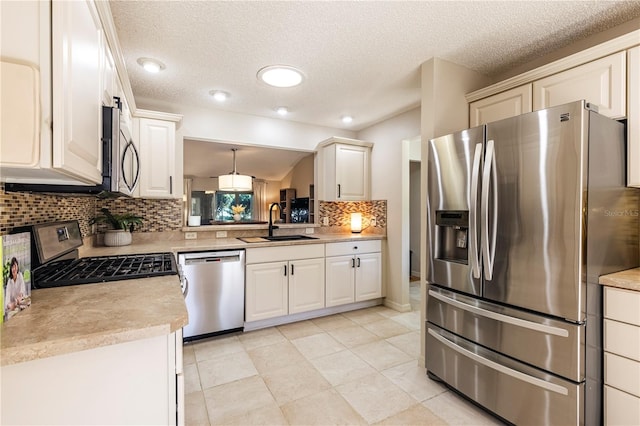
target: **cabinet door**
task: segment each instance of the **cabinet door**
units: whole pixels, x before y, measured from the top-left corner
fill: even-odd
[[[245,321],[249,322],[287,315],[288,311],[288,262],[274,262],[270,263],[254,264],[246,266],[246,291],[245,314]]]
[[[382,296],[381,263],[381,253],[369,253],[356,256],[355,283],[355,298],[356,302],[366,300],[377,298]]]
[[[627,125],[628,151],[627,186],[640,187],[640,46],[632,48],[628,52],[628,107],[627,116],[628,120]]]
[[[613,55],[594,61],[585,64],[534,82],[533,87],[533,109],[538,110],[571,102],[583,99],[598,106],[600,113],[609,117],[618,119],[626,116],[626,52],[620,52]]]
[[[104,67],[102,75],[103,77],[103,94],[102,101],[105,106],[114,106],[113,97],[115,96],[119,96],[118,89],[118,84],[115,82],[118,80],[113,57],[105,39],[103,42],[103,50],[102,54],[104,63]]]
[[[319,259],[310,259],[293,261],[289,262],[289,314],[309,311],[324,308],[325,306],[325,283],[324,274],[325,270],[324,261],[324,257]]]
[[[53,167],[65,174],[76,177],[89,183],[102,183],[102,160],[101,125],[103,50],[103,30],[93,2],[87,1],[52,1],[52,46],[53,58],[52,65],[53,109]]]
[[[370,148],[361,146],[336,144],[336,180],[337,186],[336,191],[336,200],[341,201],[351,201],[366,200],[370,197],[369,193],[370,177],[370,157],[369,159]]]
[[[326,287],[326,307],[336,306],[355,302],[355,276],[354,272],[355,260],[354,256],[337,256],[335,257],[327,257],[325,269],[326,271],[325,277]]]
[[[532,111],[532,84],[528,84],[473,102],[470,105],[470,127],[474,127],[491,122],[515,116]]]
[[[161,120],[139,118],[139,136],[141,169],[140,184],[140,196],[148,198],[176,198],[177,194],[173,191],[175,175],[175,123]]]
[[[624,392],[618,390],[609,386],[604,386],[604,422],[605,426],[619,426],[640,425],[640,399]]]

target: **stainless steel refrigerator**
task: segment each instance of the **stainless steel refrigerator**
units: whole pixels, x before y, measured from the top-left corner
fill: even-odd
[[[425,358],[428,373],[506,420],[515,424],[548,425],[598,424],[602,423],[602,344],[600,275],[638,266],[639,190],[625,187],[625,151],[624,124],[600,115],[582,101],[525,114],[428,141],[428,148],[427,313]]]

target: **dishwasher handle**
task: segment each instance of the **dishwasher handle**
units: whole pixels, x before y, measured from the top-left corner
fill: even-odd
[[[186,253],[179,254],[179,264],[187,265],[222,262],[237,262],[241,261],[241,251],[225,251],[223,252],[208,252]]]

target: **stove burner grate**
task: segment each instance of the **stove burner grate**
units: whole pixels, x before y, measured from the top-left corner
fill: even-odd
[[[64,260],[43,265],[33,271],[33,278],[34,288],[45,288],[103,282],[177,274],[177,269],[174,256],[170,253],[154,253],[150,254],[111,256],[89,257],[77,259]]]

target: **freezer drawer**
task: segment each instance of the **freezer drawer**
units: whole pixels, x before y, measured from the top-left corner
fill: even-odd
[[[476,345],[468,341],[429,324],[427,329],[426,348],[426,362],[427,370],[466,396],[510,422],[520,425],[572,425],[583,424],[583,407],[584,383],[575,383],[552,375]]]
[[[429,286],[427,314],[429,322],[479,344],[537,367],[577,382],[583,381],[585,376],[584,365],[584,347],[585,329],[584,325],[579,325],[546,317],[466,296],[433,286]]]

